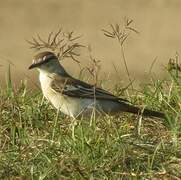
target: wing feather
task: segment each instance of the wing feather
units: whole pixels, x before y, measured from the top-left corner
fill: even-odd
[[[69,77],[61,77],[56,75],[53,79],[54,79],[51,84],[51,88],[55,91],[63,94],[68,96],[82,98],[92,98],[108,100],[117,101],[119,101],[130,102],[126,100],[115,96],[107,91],[102,89],[86,83],[82,81]]]

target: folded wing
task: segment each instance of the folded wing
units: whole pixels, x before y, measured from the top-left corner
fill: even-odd
[[[90,85],[82,81],[69,77],[62,77],[55,75],[51,84],[51,88],[55,91],[63,94],[68,96],[80,98],[91,98],[108,100],[115,101],[121,101],[128,102],[127,100],[117,97],[107,91],[100,88],[98,88],[92,85]]]

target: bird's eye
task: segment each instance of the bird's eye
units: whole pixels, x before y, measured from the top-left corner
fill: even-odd
[[[50,62],[50,58],[44,59],[43,57],[44,61],[43,59],[44,63],[46,63],[46,64]]]

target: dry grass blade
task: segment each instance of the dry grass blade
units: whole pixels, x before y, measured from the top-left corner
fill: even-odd
[[[73,36],[71,40],[70,38],[70,41],[74,41],[79,39],[83,36],[81,35],[73,38]]]
[[[115,35],[119,40],[120,32],[121,31],[116,31],[120,29],[115,27],[114,27],[113,23],[112,25],[111,23],[110,26],[112,30],[113,34],[115,34]],[[117,25],[117,26],[118,26],[119,25]],[[116,26],[116,25],[115,25],[115,26]]]
[[[117,32],[120,32],[120,29],[119,24],[115,24],[115,28]]]
[[[90,59],[90,65],[85,68],[90,74],[92,77],[94,82],[94,86],[97,86],[98,84],[98,79],[101,67],[101,66],[100,62],[102,61],[95,59],[97,58],[94,58],[91,54],[89,55]],[[91,51],[90,49],[89,54]],[[88,48],[91,49],[91,47]]]
[[[53,32],[50,32],[48,38],[48,42],[50,45],[51,38],[53,34]]]
[[[56,33],[55,34],[53,38],[52,42],[56,44],[56,41],[58,37],[62,31],[62,29],[61,29]]]
[[[133,23],[133,20],[131,20],[127,18],[125,18],[124,23],[123,25],[116,23],[115,25],[113,24],[109,24],[109,25],[111,29],[111,30],[102,29],[103,32],[105,36],[109,37],[110,38],[114,38],[116,37],[122,46],[124,44],[125,40],[129,37],[130,33],[130,31],[134,32],[138,34],[140,32],[138,31],[130,25]]]
[[[47,44],[45,45],[49,44],[43,40],[38,33],[37,37],[39,42],[43,44]]]
[[[74,33],[75,35],[74,31],[68,32],[63,32],[61,27],[57,32],[50,32],[48,35],[47,39],[43,38],[39,35],[36,36],[38,37],[33,37],[32,40],[27,40],[28,44],[30,44],[30,48],[35,50],[38,51],[45,49],[48,49],[52,51],[60,58],[66,58],[64,57],[70,58],[78,63],[81,63],[75,58],[80,56],[80,54],[76,52],[77,50],[78,52],[79,48],[86,47],[76,42],[83,36],[75,36]]]
[[[135,29],[131,27],[127,26],[126,29],[128,29],[138,34],[140,34],[138,33],[140,32]]]
[[[132,24],[133,22],[133,20],[126,17],[125,18],[125,22],[126,26],[128,26]]]
[[[102,29],[102,31],[103,31],[105,36],[112,38],[115,38],[115,34],[112,33],[106,30]]]
[[[102,30],[105,36],[111,38],[116,38],[121,47],[121,52],[123,60],[127,75],[128,75],[128,78],[132,86],[132,81],[130,75],[127,64],[125,57],[124,50],[123,48],[124,44],[130,35],[132,31],[133,32],[134,32],[138,34],[139,33],[136,29],[131,26],[133,22],[133,20],[131,19],[125,18],[123,24],[118,24],[117,22],[114,26],[114,24],[109,24],[110,28],[110,30],[106,30],[104,29]],[[133,85],[132,88],[133,90]]]
[[[129,34],[126,35],[125,35],[121,38],[122,40],[121,39],[121,44],[122,46],[127,38],[128,38]]]

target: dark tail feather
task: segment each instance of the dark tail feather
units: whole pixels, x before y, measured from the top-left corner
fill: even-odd
[[[145,116],[151,116],[165,119],[166,117],[164,113],[162,112],[155,111],[147,109],[144,109],[143,114]]]
[[[160,112],[147,109],[143,109],[143,110],[139,108],[128,104],[124,104],[122,108],[121,109],[122,111],[129,112],[135,114],[142,114],[143,116],[156,117],[165,119],[166,117],[164,113]]]

